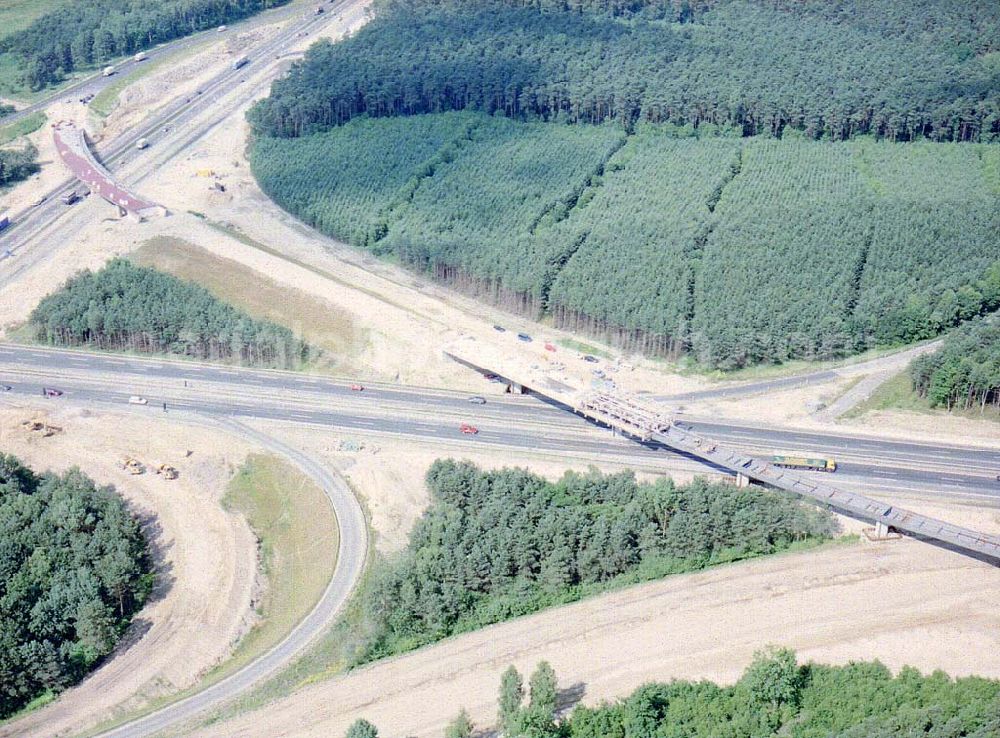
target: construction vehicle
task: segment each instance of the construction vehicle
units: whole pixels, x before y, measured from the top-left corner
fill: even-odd
[[[44,437],[50,437],[63,431],[62,427],[54,426],[40,421],[32,420],[26,420],[21,423],[30,432],[40,433]]]
[[[233,62],[232,69],[237,70],[250,63],[249,57],[244,56]]]
[[[115,68],[112,66],[106,66],[102,72],[102,76],[107,77],[112,76],[115,72]]]
[[[140,475],[146,473],[146,467],[139,461],[133,457],[129,456],[125,456],[120,463],[122,469],[133,475]]]
[[[831,458],[816,456],[796,456],[780,454],[776,454],[771,457],[771,463],[776,466],[793,469],[816,471],[832,472],[836,471],[837,467],[836,461]]]
[[[460,426],[460,431],[464,434],[472,434],[470,435],[478,434],[479,430],[476,427],[466,423],[462,423]]]
[[[140,51],[134,55],[133,60],[136,62],[140,62],[145,60],[148,58],[146,52]]]
[[[79,193],[74,190],[64,194],[60,199],[63,204],[68,206],[73,204],[78,201],[80,197]]]
[[[135,148],[139,150],[143,150],[149,146],[148,138],[140,138],[136,141]]]
[[[176,468],[167,464],[161,464],[156,467],[155,473],[168,480],[174,480],[178,478],[179,474]]]

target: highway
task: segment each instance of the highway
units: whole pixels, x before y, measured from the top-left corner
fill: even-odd
[[[708,471],[704,463],[653,444],[640,445],[532,396],[489,395],[490,383],[483,379],[485,405],[470,404],[468,392],[369,382],[362,393],[350,389],[352,381],[321,376],[6,344],[0,346],[0,382],[12,388],[4,397],[41,396],[43,386],[63,390],[64,396],[47,401],[100,405],[158,414],[166,402],[168,413],[197,413],[211,418],[257,419],[322,428],[338,433],[389,434],[412,440],[433,440],[467,447],[490,446],[516,451],[534,451],[585,458],[607,458],[651,468],[671,467],[694,471]],[[765,455],[775,451],[810,451],[835,457],[838,462],[837,480],[867,493],[884,495],[903,490],[936,497],[965,499],[1000,505],[1000,450],[880,439],[842,433],[832,434],[751,425],[682,415],[681,422],[699,433],[749,453]],[[476,425],[481,432],[473,436],[461,434],[457,426],[464,421]],[[137,409],[127,404],[133,393],[147,398],[149,405]]]

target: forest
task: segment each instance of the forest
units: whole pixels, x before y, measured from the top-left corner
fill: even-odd
[[[19,148],[15,147],[6,147],[0,148],[0,187],[21,181],[38,172],[40,168],[37,159],[37,148],[29,142]]]
[[[948,409],[973,410],[1000,414],[1000,312],[972,320],[949,334],[940,349],[931,354],[919,357],[911,363],[910,374],[914,390],[922,397],[927,399],[932,407],[944,407]],[[1000,307],[1000,268],[994,270],[997,303]]]
[[[39,17],[26,28],[0,39],[0,53],[14,58],[21,75],[20,83],[29,90],[36,91],[59,82],[74,71],[96,67],[116,59],[186,35],[251,16],[263,10],[285,4],[291,0],[82,0],[63,4]]]
[[[641,124],[629,135],[615,126],[525,122],[480,114],[454,112],[405,118],[358,119],[325,132],[298,138],[259,137],[251,151],[251,168],[264,190],[281,205],[328,234],[394,258],[455,287],[532,318],[550,314],[556,326],[593,335],[629,350],[671,357],[691,353],[702,365],[727,369],[794,358],[830,359],[870,348],[925,339],[991,309],[988,272],[1000,259],[1000,145],[922,142],[894,143],[864,137],[845,142],[808,141],[796,136],[743,138],[703,126],[698,132],[666,124]]]
[[[384,3],[372,22],[342,43],[318,42],[249,114],[257,134],[292,138],[325,130],[358,116],[383,117],[468,109],[526,120],[598,123],[612,120],[629,129],[639,121],[724,126],[742,135],[781,135],[789,128],[809,138],[845,139],[864,134],[896,141],[920,139],[988,142],[1000,139],[1000,5],[990,0],[920,0],[767,1],[723,0],[708,2],[597,0],[580,3],[522,0],[400,0]]]
[[[632,474],[568,473],[555,484],[519,468],[485,472],[466,462],[439,459],[426,474],[433,501],[412,532],[408,546],[400,556],[379,568],[363,597],[364,607],[371,622],[367,641],[356,658],[359,663],[409,650],[433,641],[621,585],[813,544],[833,536],[837,523],[828,513],[775,493],[698,479],[680,487],[668,479],[640,485]]]
[[[151,591],[153,577],[146,543],[139,525],[113,487],[98,487],[76,468],[61,474],[48,472],[38,475],[13,456],[0,455],[0,718],[7,717],[44,693],[56,693],[79,681],[111,650]]]
[[[38,341],[57,346],[88,346],[102,350],[166,354],[253,366],[289,369],[299,368],[306,355],[307,347],[286,328],[270,322],[258,320],[218,300],[202,287],[149,268],[136,266],[124,259],[115,258],[97,272],[84,271],[71,278],[60,291],[44,297],[29,317],[29,325]]]

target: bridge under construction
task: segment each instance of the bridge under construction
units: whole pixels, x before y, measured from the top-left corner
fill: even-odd
[[[618,390],[576,390],[569,384],[523,366],[508,357],[500,357],[487,350],[480,352],[475,344],[459,342],[445,349],[445,355],[477,371],[497,375],[518,391],[529,391],[602,425],[647,444],[658,444],[701,460],[733,474],[740,485],[753,482],[793,493],[844,515],[873,524],[875,537],[886,537],[898,533],[937,543],[994,564],[1000,564],[1000,538],[958,526],[821,482],[720,444],[686,429],[661,407]]]

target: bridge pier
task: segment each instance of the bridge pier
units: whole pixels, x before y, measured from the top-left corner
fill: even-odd
[[[749,487],[751,482],[750,478],[741,472],[737,472],[735,479],[736,479],[736,488],[744,488]]]
[[[865,529],[865,534],[868,540],[875,542],[887,541],[900,539],[902,535],[886,523],[881,521],[876,521],[874,527]]]

